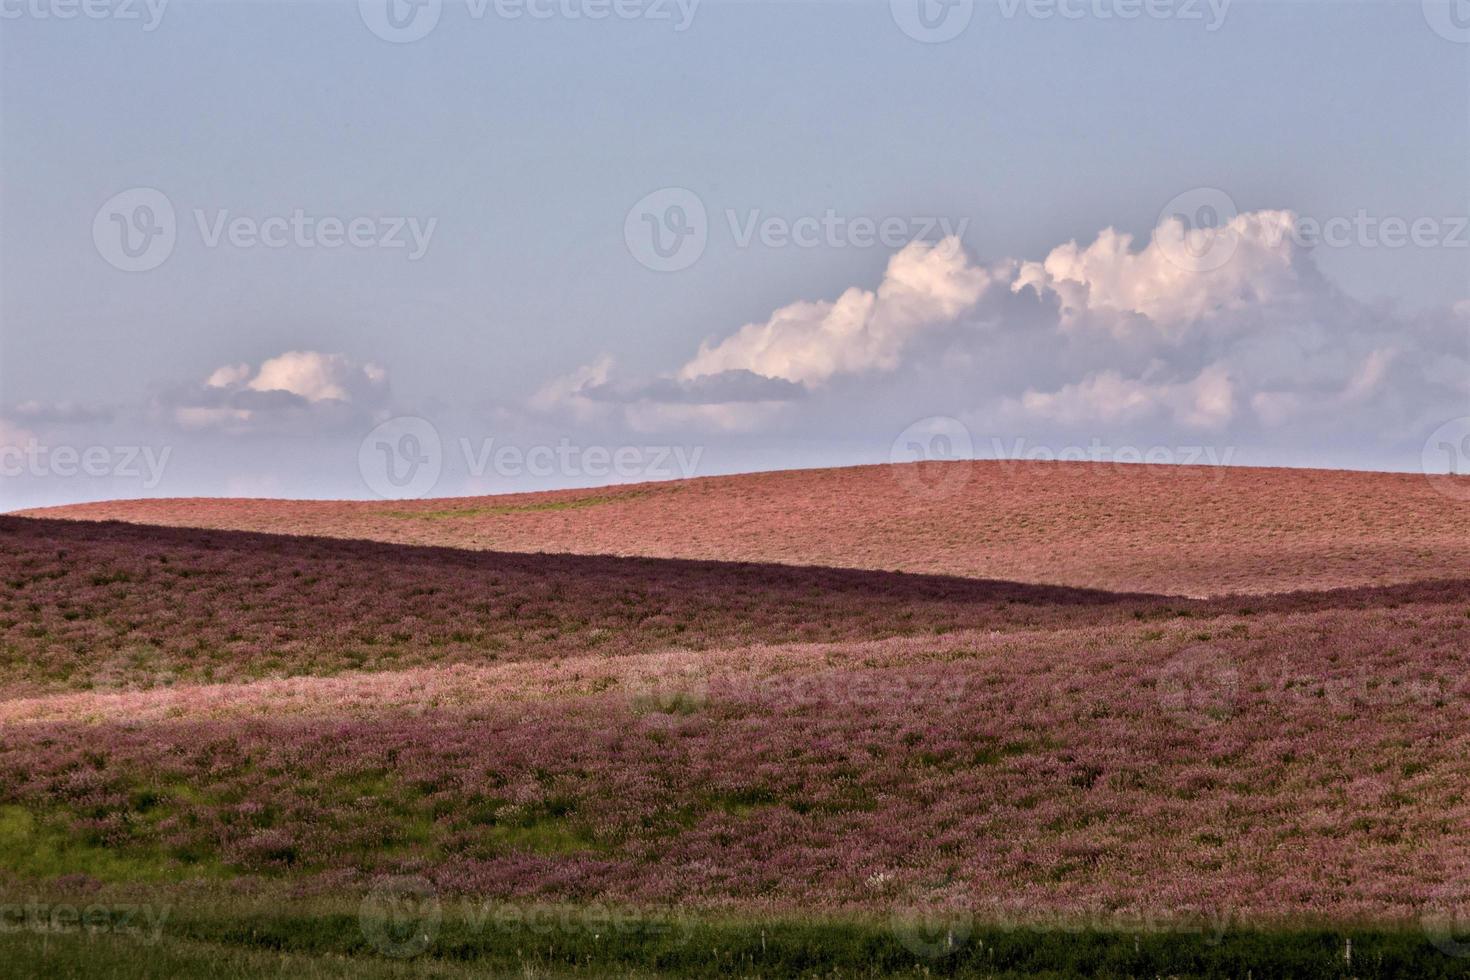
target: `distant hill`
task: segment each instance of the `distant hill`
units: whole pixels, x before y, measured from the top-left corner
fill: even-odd
[[[386,502],[341,502],[206,498],[119,501],[22,511],[25,515],[337,537],[477,549],[792,563],[991,578],[1033,583],[1198,596],[1389,584],[1462,575],[1470,565],[1470,506],[1439,491],[1421,475],[1317,470],[985,461],[784,471],[569,491]]]

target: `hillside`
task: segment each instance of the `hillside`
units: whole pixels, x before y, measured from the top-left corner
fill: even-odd
[[[1075,463],[961,462],[776,472],[561,492],[387,502],[179,499],[106,502],[23,512],[35,516],[341,537],[458,548],[805,564],[994,579],[1075,587],[1199,596],[1400,583],[1461,575],[1470,565],[1470,508],[1418,475],[1296,469],[1125,466]]]

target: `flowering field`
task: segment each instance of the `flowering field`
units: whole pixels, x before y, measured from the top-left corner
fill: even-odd
[[[630,555],[804,564],[1003,579],[1025,582],[1187,595],[1254,593],[1405,582],[1463,574],[1470,565],[1470,511],[1463,486],[1454,495],[1418,474],[1201,466],[1192,467],[1002,461],[937,463],[764,473],[572,491],[383,503],[214,499],[115,501],[27,512],[42,516],[223,528],[513,551]]]
[[[943,971],[959,941],[999,926],[1140,931],[1335,928],[1405,929],[1433,943],[1445,976],[1470,966],[1468,948],[1425,926],[1470,910],[1470,568],[1440,546],[1431,496],[1408,499],[1396,565],[1388,546],[1373,544],[1378,564],[1353,573],[1349,558],[1395,530],[1383,507],[1365,509],[1329,580],[1359,577],[1387,583],[1200,598],[882,571],[659,558],[529,554],[259,533],[0,517],[0,884],[109,893],[142,888],[153,900],[287,895],[291,902],[356,900],[386,881],[411,882],[439,902],[521,908],[610,906],[779,922],[938,919],[948,930],[943,949],[889,927],[913,966]],[[446,519],[390,518],[432,539]],[[1138,571],[1117,576],[1154,581],[1162,566],[1136,554]],[[321,532],[327,511],[303,505],[303,525]],[[1267,580],[1310,574],[1278,561]],[[1034,582],[1054,577],[1050,565],[1016,575]],[[183,516],[190,524],[214,521],[225,508]],[[1240,516],[1265,527],[1269,505]],[[599,531],[594,507],[571,512]]]

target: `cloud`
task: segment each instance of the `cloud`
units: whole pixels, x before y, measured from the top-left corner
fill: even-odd
[[[532,403],[541,412],[643,429],[683,427],[838,434],[907,424],[917,415],[943,412],[984,431],[1163,439],[1174,432],[1266,447],[1319,446],[1346,427],[1364,439],[1416,452],[1423,431],[1470,408],[1470,302],[1410,315],[1348,296],[1320,272],[1312,253],[1291,233],[1298,219],[1288,210],[1240,214],[1204,241],[1174,218],[1163,221],[1145,240],[1107,228],[1089,243],[1062,243],[1039,259],[1005,259],[981,266],[952,239],[938,245],[912,244],[893,255],[875,288],[852,286],[834,299],[801,300],[778,308],[769,317],[704,341],[692,356],[661,378],[643,382],[620,377],[610,355],[546,385]]]
[[[1068,426],[1097,423],[1112,424],[1165,415],[1181,425],[1197,429],[1220,429],[1231,421],[1235,412],[1234,387],[1227,370],[1215,364],[1188,382],[1153,384],[1140,380],[1123,378],[1117,371],[1102,371],[1050,393],[1027,390],[1019,401],[1008,400],[1004,407],[1012,413],[1059,422]]]
[[[804,397],[807,391],[802,385],[780,378],[762,376],[744,368],[690,378],[661,378],[639,384],[620,384],[607,382],[585,385],[579,393],[592,400],[628,404],[644,401],[671,404],[707,405],[749,402],[790,401]]]
[[[53,402],[44,402],[30,400],[9,405],[0,415],[16,423],[40,425],[70,425],[103,422],[113,417],[110,411],[99,407],[82,405],[71,401]]]
[[[823,383],[835,375],[890,370],[897,366],[905,349],[919,333],[951,322],[974,305],[990,284],[990,273],[971,265],[957,238],[950,237],[934,245],[914,241],[892,257],[876,291],[850,288],[835,301],[796,302],[777,310],[765,322],[748,324],[726,339],[702,344],[697,355],[680,369],[677,377],[687,380],[739,370],[809,386]]]
[[[342,354],[298,350],[286,352],[263,361],[257,368],[245,363],[222,366],[211,373],[203,384],[168,390],[155,403],[175,424],[187,429],[213,429],[237,433],[327,428],[355,424],[375,414],[387,404],[388,380],[386,371],[376,364],[356,362]]]

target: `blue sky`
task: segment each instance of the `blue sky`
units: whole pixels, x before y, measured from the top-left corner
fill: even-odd
[[[445,461],[433,494],[601,482],[585,472],[467,474],[458,444],[700,447],[700,472],[886,460],[907,425],[963,426],[977,456],[1020,436],[1036,447],[1212,445],[1237,461],[1413,469],[1432,430],[1470,412],[1470,392],[1455,380],[1469,353],[1470,241],[1454,220],[1470,213],[1470,47],[1421,3],[1156,2],[1169,16],[1119,17],[1129,0],[1075,2],[1067,17],[1042,3],[979,3],[958,37],[926,44],[900,29],[902,3],[698,3],[691,12],[627,0],[637,17],[588,20],[583,0],[561,0],[548,17],[511,19],[450,0],[423,39],[393,44],[370,31],[374,2],[171,2],[150,31],[143,1],[93,0],[98,18],[57,19],[67,0],[11,0],[0,23],[0,411],[10,445],[170,447],[169,469],[152,487],[127,477],[62,476],[50,462],[6,472],[6,504],[17,506],[119,495],[257,493],[292,496],[373,496],[356,460],[364,435],[388,418],[422,416],[441,434]],[[902,243],[861,245],[848,231],[860,219],[901,221],[909,233],[961,228],[962,262],[994,280],[950,306],[883,314],[861,329],[887,337],[834,372],[793,361],[779,326],[723,349],[717,382],[696,382],[696,352],[801,301],[834,301],[849,289],[881,294]],[[1029,295],[1010,268],[1116,228],[1143,255],[1168,201],[1201,188],[1221,190],[1238,214],[1291,212],[1291,224],[1348,219],[1424,221],[1424,243],[1393,246],[1360,222],[1341,245],[1255,244],[1253,224],[1231,266],[1182,283],[1113,254],[1081,258]],[[624,235],[630,207],[661,187],[688,190],[707,212],[703,253],[675,272],[647,269]],[[174,211],[174,247],[157,267],[128,272],[109,261],[93,230],[106,201],[135,187],[161,192]],[[249,230],[300,211],[309,219],[372,220],[363,247],[253,243]],[[843,227],[811,247],[740,239],[739,228],[829,215]],[[1292,378],[1267,376],[1279,338],[1316,333]],[[208,234],[242,218],[242,245]],[[416,255],[408,227],[430,232]]]

